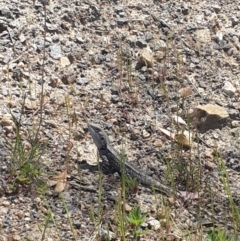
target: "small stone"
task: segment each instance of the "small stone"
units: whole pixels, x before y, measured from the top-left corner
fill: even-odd
[[[72,84],[76,82],[76,75],[69,73],[67,73],[63,75],[61,79],[63,83],[67,85],[68,84]]]
[[[19,39],[21,43],[24,43],[26,40],[26,38],[22,32],[19,36]]]
[[[117,24],[121,26],[128,23],[128,19],[126,18],[118,18],[117,20]]]
[[[153,39],[153,34],[151,32],[147,31],[145,34],[145,40],[148,42]]]
[[[231,18],[232,22],[232,27],[233,27],[238,24],[239,24],[239,20],[236,16],[232,16],[232,20]]]
[[[50,31],[58,31],[59,27],[58,25],[54,24],[46,23],[47,30]]]
[[[108,230],[101,229],[100,232],[101,240],[111,240],[115,239],[116,235],[112,232]]]
[[[71,64],[68,58],[66,57],[61,57],[60,60],[61,67],[63,67],[63,68],[70,65]]]
[[[41,198],[40,197],[36,197],[34,200],[35,203],[38,204],[41,202]]]
[[[12,122],[12,118],[11,114],[6,114],[4,115],[3,115],[1,120],[0,123],[1,126],[13,126],[14,124],[13,120]]]
[[[82,44],[86,42],[82,37],[76,37],[77,42],[80,44]]]
[[[211,40],[211,34],[209,30],[210,29],[202,29],[198,30],[195,32],[196,40],[202,43],[209,43]]]
[[[137,68],[137,69],[142,67],[145,66],[149,68],[151,68],[153,65],[153,55],[152,50],[148,47],[144,49],[142,50],[144,51],[142,51],[138,60],[136,68]]]
[[[150,137],[150,133],[148,132],[144,129],[142,132],[142,134],[143,138],[147,138]]]
[[[132,208],[129,204],[125,203],[125,210],[126,212],[130,212],[132,209]]]
[[[49,86],[54,87],[52,88],[56,88],[58,85],[60,81],[60,80],[57,76],[53,75],[50,77],[50,81]]]
[[[240,110],[240,102],[235,102],[234,104],[233,102],[233,107],[238,110]]]
[[[229,109],[228,108],[228,113],[231,119],[236,120],[234,119],[239,119],[240,117],[240,111],[236,109],[231,109],[233,108]]]
[[[211,161],[206,160],[205,163],[205,168],[210,171],[213,171],[215,169],[216,171],[217,167],[216,164],[213,163],[211,159]],[[212,157],[213,159],[213,156]]]
[[[29,212],[25,212],[24,216],[25,214],[25,217],[30,217],[30,213]]]
[[[33,110],[37,109],[37,101],[31,100],[27,98],[24,103],[24,107],[28,110]]]
[[[156,230],[157,230],[161,227],[162,223],[161,225],[159,221],[155,219],[150,219],[152,220],[148,221],[148,225],[149,225],[151,229]]]
[[[235,94],[236,90],[236,88],[230,83],[232,82],[226,81],[224,87],[223,85],[222,91],[230,97],[231,97]]]
[[[6,207],[10,206],[11,203],[8,201],[4,201],[3,200],[2,205]]]
[[[146,43],[145,39],[141,38],[138,38],[136,42],[136,45],[140,48],[146,48],[147,46],[147,41]]]
[[[115,12],[119,14],[120,12],[124,12],[124,7],[122,6],[116,6],[115,8]]]
[[[22,238],[18,235],[14,235],[13,237],[12,235],[12,240],[15,241],[20,241],[21,239]]]
[[[154,146],[157,147],[162,147],[163,145],[162,141],[161,140],[157,140],[154,142]]]
[[[4,207],[0,207],[0,214],[3,215],[4,214],[5,215],[9,212],[9,208]]]
[[[133,131],[130,135],[130,139],[134,141],[137,140],[139,135],[139,131],[137,130],[133,130]]]
[[[116,104],[116,102],[117,104],[120,100],[119,96],[115,95],[114,94],[111,98],[112,103]]]
[[[78,77],[76,81],[77,84],[82,85],[87,85],[88,84],[90,80],[88,78],[82,77]]]
[[[119,93],[119,87],[115,85],[113,85],[110,90],[111,90],[111,94],[114,95],[118,95]]]
[[[61,46],[57,44],[53,44],[55,45],[50,46],[50,56],[54,59],[60,59],[62,55],[61,52]]]
[[[212,5],[212,7],[216,13],[219,13],[221,10],[221,6],[217,5]]]
[[[231,123],[233,128],[240,127],[240,121],[239,121],[233,120],[235,121],[231,121],[233,122]]]
[[[18,210],[15,214],[17,214],[15,215],[19,217],[19,219],[22,219],[24,216],[24,212],[22,210]]]

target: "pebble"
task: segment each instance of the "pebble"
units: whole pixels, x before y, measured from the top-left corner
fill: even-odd
[[[71,64],[68,58],[66,57],[61,57],[60,60],[61,67],[65,68],[65,67],[70,65]]]
[[[142,132],[142,136],[143,138],[147,138],[150,137],[150,133],[148,132],[144,129]]]
[[[10,206],[11,202],[10,204],[10,201],[4,201],[3,200],[2,205],[6,207]]]
[[[222,91],[230,97],[233,97],[234,93],[235,95],[236,89],[232,84],[230,81],[226,81],[222,89]]]
[[[162,225],[162,219],[161,221],[161,225],[159,221],[155,219],[150,219],[152,220],[148,221],[148,224],[151,229],[156,230],[160,229],[161,226],[165,227],[166,226]]]
[[[117,20],[117,24],[121,26],[122,25],[123,25],[127,24],[129,20],[126,18],[118,18]]]
[[[240,121],[238,121],[234,120],[234,122],[233,120],[231,124],[233,128],[240,127]]]
[[[55,45],[51,45],[50,48],[50,55],[53,59],[57,59],[56,60],[61,58],[62,54],[61,53],[61,46],[57,44],[53,44]]]
[[[83,77],[79,77],[76,79],[76,83],[80,85],[87,85],[88,84],[90,80],[87,78]]]

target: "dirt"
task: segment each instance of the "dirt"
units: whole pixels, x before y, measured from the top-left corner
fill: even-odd
[[[22,240],[26,237],[32,240],[60,240],[74,240],[68,218],[69,214],[75,230],[75,240],[98,240],[98,218],[102,209],[101,230],[111,230],[119,238],[116,206],[120,193],[120,178],[118,174],[102,176],[102,195],[99,201],[99,177],[97,151],[87,129],[87,122],[99,123],[107,131],[112,146],[119,150],[124,149],[129,161],[141,168],[150,176],[170,186],[174,186],[185,195],[187,202],[169,199],[160,194],[155,195],[151,190],[139,185],[137,193],[126,196],[130,209],[139,204],[142,211],[148,214],[144,224],[150,229],[141,240],[182,240],[188,230],[194,230],[191,235],[205,241],[209,227],[219,226],[231,236],[234,230],[227,194],[231,194],[238,208],[240,197],[239,189],[240,133],[240,9],[238,1],[138,1],[41,1],[8,1],[0,0],[0,75],[1,151],[0,214],[1,240]],[[29,151],[40,120],[40,99],[43,81],[43,119],[38,138],[44,150],[38,162],[42,172],[32,185],[19,182],[10,171],[13,150],[7,143],[16,141],[17,123],[20,122],[24,150]],[[39,186],[67,169],[67,177],[61,195],[55,192],[53,187],[48,187],[43,198],[39,193]],[[204,109],[206,116],[200,116],[201,130],[189,119],[196,108]],[[191,134],[191,145],[182,147],[180,135],[184,130]],[[43,239],[43,230],[50,208],[54,216],[54,222],[50,221]],[[206,105],[216,106],[216,110],[221,109],[220,113],[214,113],[214,118],[205,110]],[[203,235],[197,237],[198,229],[201,216]],[[173,116],[181,117],[186,124],[175,123]],[[167,217],[165,202],[170,209],[171,218]],[[223,186],[228,178],[229,189]],[[210,128],[204,128],[206,119]],[[221,112],[227,120],[222,122]],[[160,223],[160,227],[154,224],[155,220]],[[68,214],[62,200],[66,203]],[[238,226],[234,232],[240,232]]]

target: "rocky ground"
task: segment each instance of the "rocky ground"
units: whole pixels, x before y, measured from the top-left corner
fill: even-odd
[[[119,150],[123,147],[130,161],[154,178],[170,186],[174,184],[179,191],[192,193],[194,197],[187,196],[187,204],[179,200],[166,200],[172,218],[165,218],[161,194],[154,195],[152,191],[140,186],[137,194],[127,197],[128,210],[139,202],[142,212],[148,213],[145,224],[150,229],[141,240],[179,240],[191,236],[206,240],[207,228],[217,225],[230,234],[234,230],[231,220],[231,214],[222,176],[228,177],[234,203],[239,205],[240,197],[240,66],[240,8],[237,0],[197,1],[141,1],[137,0],[125,1],[86,0],[82,1],[38,1],[0,0],[0,56],[1,78],[0,95],[1,130],[0,240],[22,240],[26,237],[33,240],[65,240],[99,240],[96,226],[101,202],[103,210],[101,230],[110,229],[117,237],[116,205],[120,190],[119,177],[103,175],[102,199],[99,203],[99,173],[97,169],[96,148],[87,130],[87,122],[99,123],[109,135],[112,145]],[[40,98],[43,78],[44,82],[43,122],[39,132],[39,141],[47,146],[39,161],[45,180],[57,174],[67,175],[67,182],[62,194],[63,199],[49,186],[43,199],[38,190],[41,181],[37,181],[32,185],[17,182],[10,170],[12,148],[7,145],[7,141],[14,143],[17,128],[13,116],[17,119],[21,118],[21,135],[25,151],[30,150],[32,133],[36,133],[40,117]],[[51,208],[55,222],[48,223],[45,239],[41,239],[47,215]],[[75,230],[75,239],[68,220],[69,214]],[[70,211],[67,215],[62,199]],[[44,6],[46,2],[46,26]],[[185,123],[179,124],[180,116]],[[227,169],[218,168],[226,165]]]

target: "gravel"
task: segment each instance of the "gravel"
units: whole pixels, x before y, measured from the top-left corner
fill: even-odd
[[[224,193],[217,167],[216,149],[223,157],[223,161],[227,165],[232,191],[235,195],[235,201],[240,200],[239,190],[240,184],[239,164],[240,128],[240,11],[238,1],[228,0],[187,2],[179,1],[107,1],[101,0],[60,2],[56,1],[12,1],[2,0],[0,5],[0,64],[1,70],[0,103],[1,119],[0,123],[1,143],[0,222],[2,230],[0,239],[22,240],[25,236],[35,241],[42,237],[37,224],[44,225],[49,204],[58,224],[58,230],[51,222],[45,235],[50,240],[56,240],[59,232],[63,241],[73,239],[66,213],[60,198],[50,187],[46,194],[46,202],[40,202],[37,190],[38,185],[29,186],[18,183],[15,193],[8,188],[15,181],[5,167],[10,165],[10,156],[5,144],[7,139],[12,141],[16,130],[12,117],[5,116],[10,112],[18,118],[22,110],[24,95],[28,96],[22,116],[22,136],[26,150],[30,145],[30,133],[37,129],[40,117],[39,98],[41,91],[41,84],[44,79],[44,97],[43,120],[48,122],[39,130],[39,140],[46,145],[46,150],[39,160],[47,176],[68,169],[67,185],[63,192],[66,199],[66,204],[76,229],[76,234],[79,240],[89,240],[90,235],[94,233],[95,223],[90,220],[90,210],[99,211],[98,194],[93,190],[98,190],[98,172],[91,171],[97,163],[95,146],[87,132],[87,121],[101,124],[106,130],[114,147],[119,150],[124,145],[129,160],[166,184],[171,185],[166,172],[167,164],[179,163],[179,159],[172,155],[177,148],[173,145],[171,137],[162,132],[160,127],[173,132],[180,128],[170,120],[176,115],[188,122],[188,114],[199,105],[204,106],[209,104],[221,107],[229,114],[230,120],[219,129],[212,122],[211,129],[200,134],[192,150],[186,149],[181,157],[182,164],[189,166],[189,160],[197,161],[200,155],[201,183],[200,190],[192,188],[193,193],[200,191],[201,200],[207,200],[206,179],[212,186],[216,193]],[[104,234],[116,208],[112,197],[119,183],[118,174],[111,179],[104,174],[102,204],[107,213],[102,222]],[[186,216],[182,220],[180,208],[172,208],[175,216],[175,223],[180,228],[183,224],[191,229],[191,216],[197,212],[190,202]],[[150,190],[140,188],[138,195],[127,200],[131,204],[142,202],[142,208],[148,211],[152,208],[150,203],[144,202],[144,194],[148,199],[155,198]],[[70,184],[74,176],[80,178],[82,187],[89,186],[89,191],[79,190],[76,185]],[[179,175],[175,179],[178,190],[185,191],[184,176]],[[193,94],[182,98],[178,90],[190,87]],[[215,204],[218,210],[229,208],[216,196]],[[77,170],[83,161],[89,165],[80,175]],[[159,236],[152,229],[149,235],[153,239]],[[44,6],[46,2],[46,27],[44,23]],[[224,218],[219,211],[215,216],[220,220]],[[142,52],[150,49],[145,60]],[[212,166],[211,170],[206,169],[205,162]],[[176,231],[173,224],[167,230]],[[154,218],[154,222],[158,222],[155,214]],[[44,55],[44,71],[42,72]],[[226,225],[230,232],[232,228]]]

